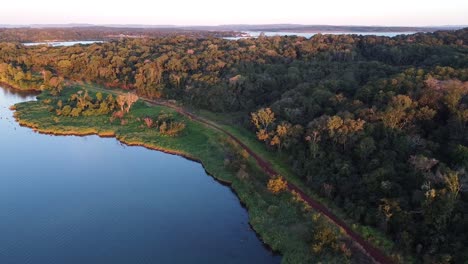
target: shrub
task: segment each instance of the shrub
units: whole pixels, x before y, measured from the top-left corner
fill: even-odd
[[[161,132],[165,135],[171,136],[175,136],[177,135],[185,129],[185,123],[181,122],[172,122],[167,125],[165,131]]]
[[[65,116],[69,116],[72,110],[72,109],[69,105],[65,105],[62,109],[61,111],[61,115]]]
[[[148,128],[151,128],[153,125],[153,119],[149,117],[145,117],[144,120],[144,122]]]
[[[331,251],[338,252],[347,248],[341,248],[340,250],[339,238],[335,230],[331,227],[329,222],[320,215],[316,214],[317,215],[313,215],[312,219],[314,223],[314,234],[312,240],[311,250],[315,253],[318,254],[324,251]]]
[[[112,116],[114,119],[119,118],[117,119],[122,119],[124,116],[124,112],[120,110],[121,111],[115,111]]]
[[[72,115],[76,117],[80,115],[87,116],[92,116],[105,115],[111,113],[115,108],[115,101],[111,95],[108,96],[104,102],[103,95],[99,93],[96,94],[96,99],[89,95],[87,91],[79,91],[70,96],[66,102],[59,100],[56,105],[57,107],[55,110],[57,115],[68,116]],[[66,107],[71,107],[70,111],[62,109]],[[72,110],[79,107],[80,110]]]
[[[287,181],[282,178],[284,177],[280,176],[275,177],[277,178],[271,179],[270,179],[267,185],[268,190],[274,194],[277,194],[282,192],[286,190],[287,188]]]
[[[70,113],[70,116],[74,117],[78,117],[82,111],[82,109],[77,107],[78,108],[73,108]]]

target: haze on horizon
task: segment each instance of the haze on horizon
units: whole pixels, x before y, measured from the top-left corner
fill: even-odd
[[[240,0],[227,2],[211,0],[200,0],[196,1],[184,0],[159,1],[141,0],[126,1],[120,0],[111,1],[83,0],[72,3],[61,0],[33,0],[11,1],[2,4],[0,11],[0,24],[24,25],[31,24],[60,24],[77,23],[100,24],[134,24],[157,25],[212,25],[235,24],[281,24],[285,23],[306,24],[353,25],[406,26],[468,25],[468,0],[449,0],[443,1],[437,0],[415,1],[401,0],[385,1],[365,0],[345,1],[341,0],[315,1],[299,0],[279,1],[275,0],[263,1]]]

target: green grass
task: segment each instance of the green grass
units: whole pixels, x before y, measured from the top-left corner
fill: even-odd
[[[282,263],[308,263],[321,261],[325,263],[345,263],[349,261],[343,255],[338,253],[324,252],[319,255],[314,255],[310,249],[311,239],[314,232],[314,227],[311,220],[311,212],[303,209],[303,205],[292,200],[291,194],[285,193],[274,195],[267,190],[266,185],[269,178],[258,167],[252,158],[245,159],[246,169],[249,176],[245,178],[240,178],[236,176],[237,171],[224,165],[226,157],[235,150],[227,143],[226,135],[202,124],[191,120],[169,108],[158,106],[150,106],[140,101],[133,106],[131,112],[124,117],[129,123],[123,126],[118,119],[111,123],[109,115],[86,117],[68,117],[58,116],[48,109],[59,99],[66,103],[68,97],[80,88],[65,88],[60,98],[54,98],[46,93],[41,94],[38,101],[21,103],[16,105],[16,118],[23,125],[31,127],[40,132],[55,134],[71,134],[78,135],[99,134],[103,136],[114,136],[124,143],[131,145],[142,145],[147,147],[181,155],[200,161],[209,174],[222,182],[229,183],[249,212],[250,223],[264,242],[274,250],[282,253]],[[178,137],[170,137],[162,135],[154,128],[147,128],[142,121],[145,116],[155,117],[162,113],[172,113],[177,121],[182,121],[186,123],[186,128]],[[227,126],[226,129],[236,134],[256,151],[276,164],[277,157],[265,150],[244,132],[240,132]],[[44,99],[51,99],[51,104],[45,104]],[[282,172],[287,168],[275,167]],[[341,235],[337,229],[336,234],[344,239]]]

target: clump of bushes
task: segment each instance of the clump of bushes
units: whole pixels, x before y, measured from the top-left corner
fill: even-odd
[[[92,116],[105,115],[113,113],[113,117],[122,119],[123,115],[129,112],[133,104],[138,101],[138,96],[132,93],[130,93],[119,95],[115,98],[110,93],[105,99],[102,93],[98,92],[93,96],[89,94],[87,90],[81,90],[71,95],[66,102],[59,100],[54,110],[58,116],[70,116],[74,117],[83,116]],[[114,112],[115,110],[119,111]]]
[[[223,145],[225,150],[225,154],[226,154],[224,162],[224,166],[230,170],[236,173],[237,178],[243,180],[249,178],[249,171],[248,160],[250,156],[248,152],[244,148],[240,147],[238,143],[233,140],[232,138],[228,137],[223,141]]]
[[[152,118],[148,117],[146,117],[143,119],[145,124],[147,127],[147,128],[151,128],[152,127],[154,122]]]
[[[79,91],[71,95],[66,102],[59,100],[56,105],[55,111],[58,116],[70,116],[74,117],[83,116],[92,116],[105,115],[110,113],[116,109],[116,101],[110,93],[105,99],[102,94],[98,92],[94,97],[89,95],[88,91],[84,91]]]
[[[143,121],[147,128],[156,128],[159,132],[160,134],[168,136],[176,136],[180,134],[185,128],[186,127],[185,123],[180,121],[176,121],[171,114],[166,114],[162,113],[158,117],[154,119],[150,117],[144,117]]]
[[[267,185],[268,190],[274,194],[277,194],[287,190],[287,181],[281,176],[277,176],[276,178],[270,179]]]
[[[321,215],[315,212],[312,216],[312,221],[314,226],[314,230],[313,235],[311,241],[311,251],[316,254],[320,254],[325,252],[333,254],[343,254],[345,257],[350,258],[352,254],[351,249],[347,246],[345,241],[341,235],[339,230],[335,228]]]

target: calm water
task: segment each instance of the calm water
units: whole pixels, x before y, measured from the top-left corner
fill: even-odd
[[[64,46],[69,47],[67,46],[72,46],[77,44],[88,45],[95,43],[103,43],[103,41],[65,41],[63,42],[37,42],[27,43],[23,43],[23,45],[28,46],[46,45],[55,47]]]
[[[320,34],[325,34],[340,35],[349,34],[362,35],[364,36],[369,35],[382,36],[393,37],[399,35],[407,35],[417,33],[415,32],[323,32]],[[317,34],[317,33],[290,32],[289,32],[263,32],[266,36],[299,36],[307,38],[311,38],[313,36]],[[262,31],[247,31],[243,33],[246,33],[251,37],[255,38],[259,36],[262,32]],[[249,38],[247,37],[226,37],[225,39],[231,40],[235,40],[245,38]]]
[[[206,174],[200,164],[179,157],[137,147],[125,147],[112,138],[103,139],[95,136],[83,137],[61,137],[38,134],[27,128],[19,127],[13,119],[9,106],[17,102],[35,99],[32,95],[20,94],[0,87],[0,263],[10,264],[41,263],[231,263],[280,263],[280,257],[274,256],[261,243],[249,226],[247,213],[230,189],[220,184]]]

